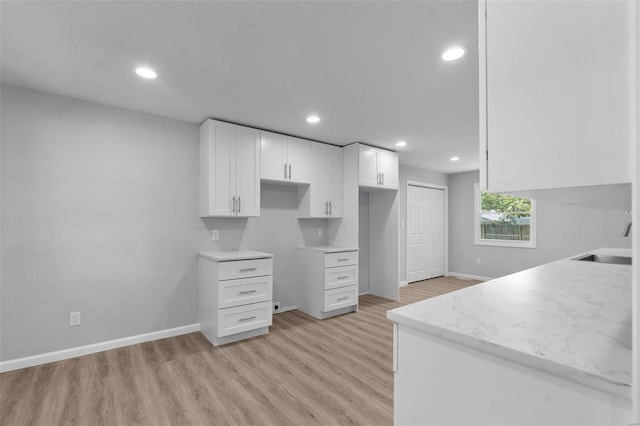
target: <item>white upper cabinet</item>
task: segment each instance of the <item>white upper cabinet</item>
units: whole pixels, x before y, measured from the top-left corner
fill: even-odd
[[[299,217],[306,218],[340,218],[343,214],[343,153],[342,148],[320,143],[311,143],[311,156],[313,160],[310,167],[311,182],[309,186],[299,187],[299,205],[298,209]]]
[[[279,182],[286,182],[306,184],[310,182],[310,153],[311,141],[270,132],[261,131],[261,179]]]
[[[399,161],[396,153],[382,149],[359,144],[359,185],[365,187],[371,187],[387,189],[398,189],[399,181]]]
[[[633,52],[632,37],[633,1],[491,1],[479,0],[480,84],[480,141],[481,187],[499,192],[626,183],[631,181],[632,159]]]
[[[201,217],[218,216],[259,216],[260,212],[260,134],[258,130],[208,119],[200,126],[200,205],[199,209]]]

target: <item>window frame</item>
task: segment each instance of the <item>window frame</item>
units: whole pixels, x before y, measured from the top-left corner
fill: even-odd
[[[481,238],[481,216],[482,212],[481,203],[481,191],[479,183],[474,183],[474,241],[475,245],[521,248],[536,248],[536,237],[537,231],[536,226],[537,218],[536,201],[530,198],[531,204],[530,229],[530,241],[504,240],[499,240],[485,239]]]

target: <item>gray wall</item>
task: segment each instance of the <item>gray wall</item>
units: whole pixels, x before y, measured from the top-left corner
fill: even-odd
[[[262,190],[262,217],[247,219],[199,219],[198,214],[198,125],[11,86],[1,85],[1,219],[0,360],[12,359],[191,324],[197,323],[197,252],[201,250],[257,249],[275,253],[274,299],[286,306],[295,304],[295,283],[286,279],[297,244],[327,244],[327,220],[296,220],[297,188],[265,185]],[[73,311],[83,313],[80,327],[68,328],[68,314]],[[209,229],[221,229],[221,239],[217,243],[210,239]],[[317,238],[317,228],[323,228],[324,238]]]
[[[407,182],[412,181],[429,184],[433,184],[443,186],[449,186],[449,180],[448,175],[428,170],[405,166],[401,165],[399,170],[400,186],[400,198],[399,202],[400,206],[399,243],[398,249],[399,255],[399,281],[404,283],[407,279],[407,266],[406,253],[407,249],[406,234],[406,226],[407,216],[406,207],[407,201],[406,197],[407,187]]]
[[[369,258],[370,254],[369,249],[369,192],[360,191],[359,194],[359,234],[359,274],[358,278],[359,282],[359,294],[368,293],[369,289]]]
[[[474,244],[474,183],[479,181],[478,171],[449,175],[449,272],[495,278],[545,263],[600,247],[614,247],[631,248],[631,239],[620,236],[623,226],[630,221],[630,216],[622,210],[611,210],[604,208],[585,207],[545,201],[537,201],[537,245],[536,249],[482,246]],[[481,265],[476,264],[476,258],[481,258]]]

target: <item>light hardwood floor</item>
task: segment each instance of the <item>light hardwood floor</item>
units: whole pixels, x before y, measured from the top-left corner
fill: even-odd
[[[393,415],[392,324],[386,317],[386,310],[469,286],[479,282],[443,277],[401,287],[399,303],[370,295],[360,296],[360,312],[320,321],[295,310],[275,315],[268,335],[220,347],[213,347],[200,333],[196,333],[155,341],[6,373],[0,374],[0,421],[1,425],[248,425],[392,425]]]

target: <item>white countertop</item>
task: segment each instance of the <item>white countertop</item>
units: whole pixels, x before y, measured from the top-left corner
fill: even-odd
[[[227,251],[219,252],[207,251],[199,252],[199,256],[205,258],[215,261],[220,262],[228,261],[247,260],[251,259],[272,258],[273,254],[249,250],[245,250],[243,251]]]
[[[406,325],[505,358],[612,393],[630,398],[632,354],[631,343],[631,266],[569,260],[577,256],[571,257],[392,310],[387,313],[388,318],[402,325]],[[606,249],[602,248],[585,253],[631,256],[631,249]]]
[[[296,249],[303,250],[307,250],[318,251],[326,253],[333,253],[353,251],[358,251],[360,248],[348,247],[341,247],[319,246],[309,246],[311,247],[304,246],[300,246]]]

